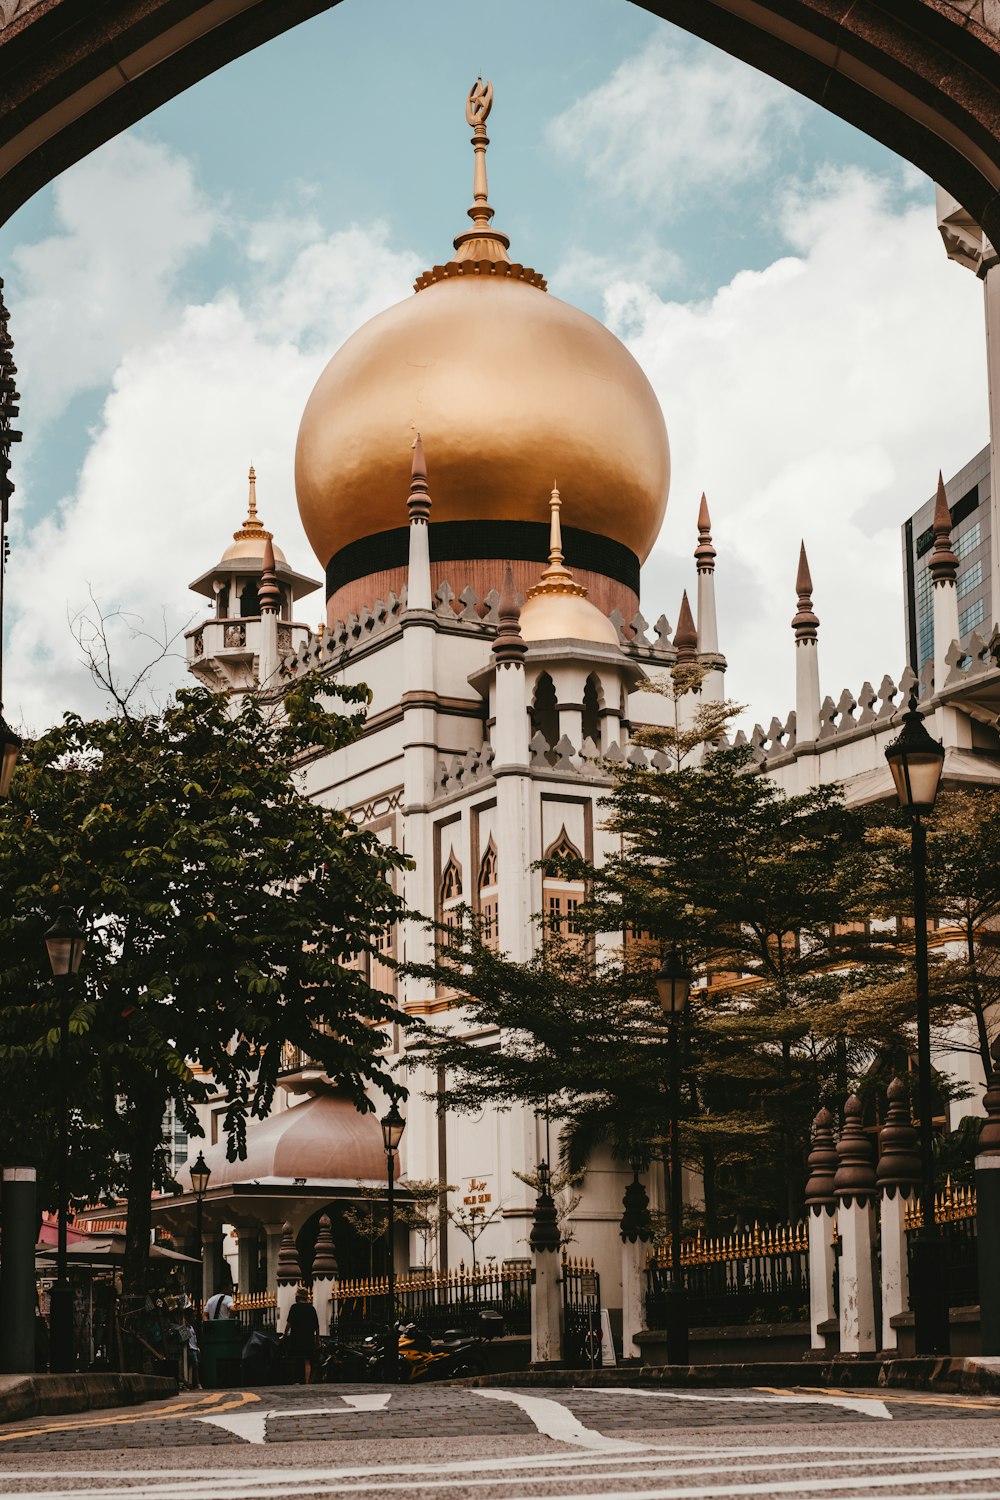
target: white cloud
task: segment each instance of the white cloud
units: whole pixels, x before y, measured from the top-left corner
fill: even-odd
[[[108,311],[115,333],[105,361],[111,386],[74,489],[57,511],[28,530],[20,522],[28,506],[16,510],[14,563],[8,573],[7,717],[39,730],[67,707],[103,712],[104,701],[81,667],[67,628],[67,614],[87,605],[90,590],[106,611],[122,608],[144,618],[147,630],[182,627],[200,607],[187,588],[192,577],[214,563],[245,515],[247,467],[256,464],[260,513],[298,570],[320,576],[297,521],[292,470],[295,432],[310,390],[330,353],[371,313],[405,296],[418,268],[416,256],[389,248],[384,226],[357,227],[323,238],[314,222],[256,236],[250,256],[231,265],[234,285],[201,304],[175,300],[170,317],[157,327],[136,322],[134,289],[122,287],[122,307],[112,307],[111,285],[129,254],[114,238],[105,241],[106,265],[97,239],[89,269],[108,290]],[[150,659],[150,644],[122,628],[114,633],[124,680]],[[182,225],[174,243],[160,247],[161,276],[169,282],[198,244]],[[76,341],[76,328],[52,326],[43,368],[68,358]],[[102,185],[106,216],[116,223],[130,184],[112,175]],[[177,658],[164,662],[152,684],[161,695],[186,677]],[[186,174],[165,154],[149,163],[175,183]],[[304,618],[317,622],[324,611],[321,592],[303,602]],[[242,227],[219,221],[232,247],[246,243]],[[31,463],[19,473],[19,499],[30,500]],[[60,297],[64,259],[51,268]]]
[[[800,538],[805,539],[814,578],[823,694],[898,674],[904,661],[900,524],[933,490],[939,465],[947,475],[966,463],[988,438],[981,285],[945,260],[928,207],[893,208],[896,184],[853,170],[829,173],[787,197],[781,209],[782,230],[795,253],[758,272],[742,272],[706,302],[664,301],[642,285],[622,280],[606,289],[607,319],[627,341],[660,395],[671,436],[674,468],[667,522],[645,575],[644,612],[652,619],[662,608],[675,621],[681,586],[692,588],[697,499],[705,489],[713,516],[722,650],[729,656],[728,689],[764,723],[794,707],[794,653],[789,622],[795,607],[794,579]]]
[[[13,253],[13,298],[17,308],[17,354],[21,389],[32,414],[25,444],[35,441],[45,424],[57,418],[76,393],[107,385],[125,352],[152,343],[176,316],[179,277],[195,252],[207,246],[221,219],[196,185],[191,162],[160,144],[125,134],[62,175],[53,186],[57,231],[44,241],[17,247]]]
[[[641,52],[625,60],[606,82],[581,98],[548,126],[549,142],[566,157],[580,164],[609,190],[662,210],[697,191],[699,195],[743,182],[767,169],[780,145],[781,133],[795,129],[803,111],[800,98],[764,75],[721,52],[656,36]]]

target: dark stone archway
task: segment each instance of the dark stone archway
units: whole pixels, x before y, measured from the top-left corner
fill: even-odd
[[[1000,27],[992,0],[635,0],[646,9],[736,55],[829,109],[908,159],[943,186],[977,219],[995,244],[1000,243]],[[73,162],[208,74],[340,0],[0,0],[0,222]]]

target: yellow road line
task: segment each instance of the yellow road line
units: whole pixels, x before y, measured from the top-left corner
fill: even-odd
[[[807,1394],[820,1402],[826,1397],[866,1397],[887,1402],[906,1402],[953,1408],[958,1407],[1000,1411],[1000,1397],[980,1399],[956,1393],[948,1395],[917,1391],[909,1392],[894,1388],[816,1388],[803,1386],[795,1388],[796,1394]],[[754,1389],[770,1394],[787,1393],[787,1388],[758,1387]]]
[[[260,1401],[260,1397],[252,1392],[228,1393],[210,1393],[195,1399],[185,1399],[170,1407],[151,1410],[130,1410],[130,1414],[72,1419],[42,1426],[22,1425],[15,1431],[0,1433],[0,1443],[12,1441],[22,1437],[98,1427],[131,1424],[148,1421],[161,1421],[188,1417],[203,1411],[213,1414],[223,1414]]]

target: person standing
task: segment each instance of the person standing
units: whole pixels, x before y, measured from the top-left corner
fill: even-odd
[[[319,1347],[319,1322],[316,1310],[309,1300],[309,1293],[301,1286],[297,1291],[295,1301],[289,1309],[284,1337],[288,1353],[300,1363],[305,1384],[311,1384],[313,1362]]]
[[[227,1319],[231,1318],[234,1304],[233,1299],[228,1289],[220,1288],[205,1304],[204,1315],[207,1320]]]

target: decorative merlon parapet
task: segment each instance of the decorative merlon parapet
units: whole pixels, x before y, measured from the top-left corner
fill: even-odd
[[[963,639],[952,642],[945,657],[945,663],[949,670],[944,683],[944,691],[972,683],[978,679],[1000,671],[1000,626],[995,624],[988,636],[982,634],[978,628],[974,629]]]

